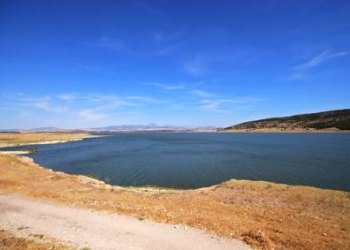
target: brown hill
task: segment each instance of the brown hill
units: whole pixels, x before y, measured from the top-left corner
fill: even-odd
[[[264,119],[246,122],[228,127],[223,130],[267,130],[271,129],[284,130],[296,130],[300,129],[307,130],[320,130],[324,129],[343,130],[350,130],[350,109],[344,109],[342,110],[336,110],[316,113],[304,114],[297,115],[285,117],[280,117]]]

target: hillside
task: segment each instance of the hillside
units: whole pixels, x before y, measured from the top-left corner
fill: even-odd
[[[247,122],[231,126],[224,129],[225,130],[272,130],[283,131],[314,130],[350,130],[350,109],[345,109],[341,110],[336,110],[316,113],[295,115],[294,116],[271,118],[258,120]]]

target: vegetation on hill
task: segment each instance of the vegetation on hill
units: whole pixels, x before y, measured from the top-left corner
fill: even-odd
[[[329,111],[317,113],[305,114],[283,117],[271,118],[246,122],[225,128],[225,130],[245,130],[268,129],[293,130],[296,129],[314,129],[316,130],[334,128],[340,130],[350,130],[350,109],[339,110]]]

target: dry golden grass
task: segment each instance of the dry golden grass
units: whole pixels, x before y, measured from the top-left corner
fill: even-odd
[[[52,200],[72,206],[83,207],[130,215],[140,219],[147,219],[169,223],[186,225],[223,236],[241,239],[257,249],[350,249],[350,193],[339,191],[324,190],[315,188],[292,186],[262,182],[232,180],[213,187],[191,190],[172,190],[152,188],[129,188],[113,187],[86,177],[57,173],[39,166],[25,158],[12,155],[0,155],[0,192],[12,192],[38,198]]]
[[[27,132],[25,133],[0,133],[0,144],[6,145],[10,144],[11,145],[21,144],[34,143],[46,142],[55,141],[66,141],[86,138],[93,137],[95,137],[88,133],[73,133],[65,132],[35,133],[31,133]]]
[[[30,240],[29,238],[17,237],[13,234],[7,231],[1,230],[0,231],[0,250],[46,250],[51,249],[60,250],[64,250],[75,249],[62,244],[52,241],[54,240],[48,239],[44,239],[44,235],[32,235]]]

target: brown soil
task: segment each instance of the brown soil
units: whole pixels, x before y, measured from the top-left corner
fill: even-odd
[[[9,145],[11,146],[19,144],[29,144],[34,143],[49,142],[53,141],[55,142],[62,141],[67,141],[87,138],[92,137],[96,137],[88,133],[80,133],[58,132],[40,133],[35,132],[35,133],[26,132],[24,133],[0,133],[0,145],[5,146]]]
[[[232,180],[216,186],[193,190],[174,190],[154,188],[129,188],[113,187],[102,182],[83,176],[75,176],[51,171],[35,164],[29,158],[10,155],[0,155],[0,192],[11,192],[39,198],[52,200],[73,206],[101,210],[130,215],[140,219],[147,219],[162,222],[187,225],[214,233],[221,236],[241,239],[257,249],[350,249],[350,243],[350,192],[325,190],[308,187],[292,186],[262,182]]]
[[[177,249],[196,250],[247,250],[252,248],[238,240],[216,237],[188,227],[158,223],[148,220],[140,220],[127,216],[110,213],[106,213],[84,208],[76,208],[67,206],[50,201],[34,198],[26,197],[16,194],[0,194],[0,212],[5,216],[0,216],[0,223],[3,229],[16,233],[20,237],[30,238],[34,235],[40,239],[46,239],[50,237],[67,244],[83,248],[89,248],[98,250],[133,249],[162,250],[173,250]]]
[[[0,230],[0,250],[46,250],[50,249],[61,250],[75,249],[75,248],[63,245],[64,244],[58,243],[56,242],[51,239],[46,238],[44,235],[31,235],[30,238],[26,238],[18,237],[8,231]],[[21,231],[21,228],[17,229]]]

